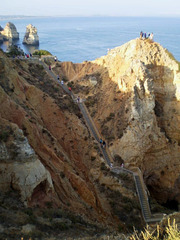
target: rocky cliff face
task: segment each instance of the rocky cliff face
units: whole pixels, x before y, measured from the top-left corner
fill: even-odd
[[[51,191],[52,195],[54,191],[52,181],[50,174],[44,167],[29,144],[27,138],[23,134],[22,130],[20,130],[17,126],[6,121],[1,118],[0,121],[1,142],[0,143],[0,164],[1,170],[0,187],[1,191],[9,191],[13,189],[20,192],[21,198],[23,202],[27,205],[31,200],[33,192],[38,186],[43,185],[45,186],[43,195],[46,200],[49,199],[50,193]]]
[[[107,55],[92,62],[85,62],[81,64],[63,63],[57,68],[57,72],[61,72],[70,82],[76,92],[84,98],[86,98],[86,103],[95,121],[103,136],[108,142],[112,156],[119,155],[121,162],[124,161],[126,167],[131,168],[137,165],[143,172],[145,181],[152,195],[161,203],[167,203],[172,201],[177,205],[180,201],[179,188],[180,190],[180,167],[179,163],[180,155],[180,132],[179,127],[180,105],[180,64],[160,44],[146,40],[135,39],[127,43],[120,47],[110,50]]]
[[[14,24],[10,22],[8,22],[5,27],[4,30],[1,31],[2,36],[3,34],[3,39],[6,40],[12,40],[19,39],[19,33],[18,33],[16,28]]]
[[[31,24],[30,24],[26,27],[26,31],[23,41],[23,43],[29,45],[39,45],[39,37],[37,33],[37,29]]]
[[[67,95],[55,81],[49,77],[41,65],[25,60],[9,60],[0,50],[0,156],[0,169],[1,173],[0,180],[0,188],[2,192],[14,191],[18,191],[21,197],[22,202],[28,206],[35,207],[46,207],[50,205],[71,212],[76,215],[80,215],[88,222],[108,228],[116,228],[119,224],[125,229],[125,222],[141,225],[139,205],[132,178],[131,176],[122,174],[115,174],[106,166],[98,149],[97,143],[92,139],[78,108],[69,95]]]

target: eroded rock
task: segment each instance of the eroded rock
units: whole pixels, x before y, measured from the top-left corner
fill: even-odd
[[[3,39],[6,40],[14,40],[19,39],[19,33],[18,33],[16,28],[14,24],[10,22],[8,22],[5,27],[4,30],[1,31],[2,36],[3,34]]]
[[[31,24],[29,24],[26,28],[26,32],[23,40],[23,44],[32,45],[39,45],[39,36],[38,36],[36,27],[35,27]]]
[[[18,129],[16,125],[10,124],[10,125],[6,122],[1,119],[0,123],[1,123],[1,130],[0,153],[0,172],[1,170],[0,187],[1,191],[8,191],[12,189],[19,191],[21,196],[21,200],[26,204],[31,201],[31,197],[35,190],[38,186],[43,184],[44,187],[43,190],[46,195],[49,191],[53,192],[53,187],[51,177],[48,171],[44,167],[31,147],[26,137],[24,137],[22,130]],[[2,126],[7,126],[3,128]]]

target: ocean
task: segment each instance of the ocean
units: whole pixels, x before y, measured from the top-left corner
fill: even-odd
[[[142,31],[148,33],[154,32],[154,40],[170,51],[179,62],[180,60],[180,18],[135,17],[31,17],[29,18],[25,18],[4,20],[0,20],[0,24],[3,28],[8,21],[14,23],[20,35],[20,39],[16,44],[22,48],[26,53],[34,51],[35,47],[28,47],[22,44],[22,41],[28,24],[32,24],[37,28],[40,41],[39,49],[47,50],[57,57],[61,61],[71,61],[75,63],[82,62],[88,60],[93,60],[107,54],[107,49],[112,49],[138,37],[141,30]],[[7,47],[7,43],[5,43],[0,46],[5,51]]]

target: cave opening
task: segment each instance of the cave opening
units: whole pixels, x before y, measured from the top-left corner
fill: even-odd
[[[178,210],[178,201],[174,200],[167,200],[167,202],[161,205],[171,210],[179,211]]]

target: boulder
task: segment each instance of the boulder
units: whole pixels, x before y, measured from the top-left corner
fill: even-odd
[[[18,33],[16,28],[14,24],[10,22],[8,22],[5,27],[4,30],[1,31],[2,36],[3,34],[3,39],[6,40],[12,40],[19,39],[19,33]]]
[[[39,36],[38,36],[36,27],[35,27],[31,24],[29,24],[26,28],[26,32],[23,40],[23,44],[32,45],[39,45]]]

